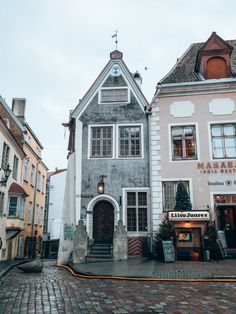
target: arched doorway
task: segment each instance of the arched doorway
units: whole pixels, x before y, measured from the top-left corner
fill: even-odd
[[[100,200],[102,201],[97,202],[93,210],[93,235],[94,243],[112,243],[113,238],[114,226],[114,209],[113,205],[109,202],[104,200]]]

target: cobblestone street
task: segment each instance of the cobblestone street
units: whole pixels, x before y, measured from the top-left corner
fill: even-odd
[[[42,273],[38,274],[26,274],[15,268],[8,272],[4,277],[0,279],[1,290],[0,299],[0,313],[8,314],[9,313],[67,313],[150,313],[225,313],[236,313],[236,283],[180,282],[136,281],[89,279],[82,279],[74,277],[65,269],[51,267],[51,263],[47,262]]]

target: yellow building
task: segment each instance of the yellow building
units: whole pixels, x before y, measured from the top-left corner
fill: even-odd
[[[23,166],[22,184],[21,184],[28,196],[25,201],[24,229],[21,233],[22,241],[21,240],[22,252],[22,257],[30,257],[35,256],[36,251],[41,251],[41,241],[43,233],[43,227],[46,192],[46,183],[47,171],[48,169],[41,159],[41,154],[43,147],[39,140],[24,118],[25,106],[25,99],[13,99],[13,103],[12,108],[13,112],[23,125],[25,129],[24,133],[23,150],[26,155]]]

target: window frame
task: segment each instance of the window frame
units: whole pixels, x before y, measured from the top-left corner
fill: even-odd
[[[169,162],[173,163],[190,162],[195,162],[200,160],[201,159],[199,139],[199,130],[198,123],[196,122],[188,122],[186,123],[172,123],[168,124],[168,130],[169,148]],[[196,149],[195,147],[196,153],[196,158],[182,159],[184,158],[178,159],[173,159],[173,153],[172,134],[172,128],[175,127],[188,127],[191,126],[195,127],[195,137]]]
[[[188,191],[191,203],[194,204],[193,201],[193,193],[192,182],[192,178],[164,178],[161,180],[162,186],[161,184],[162,190],[162,209],[163,213],[171,211],[175,210],[173,209],[175,208],[171,209],[165,209],[165,197],[163,183],[168,182],[176,183],[175,195],[176,195],[177,187],[178,182],[180,181],[184,182],[188,182]]]
[[[128,235],[141,236],[146,236],[150,230],[150,195],[149,188],[123,188],[123,215]],[[136,230],[134,231],[129,231],[128,229],[128,206],[130,208],[135,206],[128,205],[127,204],[127,196],[129,192],[135,192],[136,194],[136,201],[138,198],[138,193],[146,193],[146,197],[147,203],[146,205],[140,205],[136,202]],[[139,208],[142,209],[142,208],[146,208],[147,212],[147,230],[143,231],[144,230],[139,231]]]
[[[16,195],[12,194],[14,195],[9,195],[8,204],[8,218],[16,218],[18,217],[19,207],[19,197],[20,196]],[[10,216],[10,208],[11,198],[15,198],[17,200],[16,204],[15,213],[14,215],[11,214]]]
[[[115,87],[114,86],[110,87],[101,87],[99,91],[99,95],[98,100],[99,104],[126,104],[130,102],[130,88],[127,86],[119,86]],[[107,90],[123,90],[121,89],[126,90],[127,90],[127,101],[120,101],[116,100],[112,101],[108,101],[106,102],[102,101],[102,91]]]
[[[232,157],[228,157],[226,156],[226,152],[225,139],[227,138],[231,138],[235,139],[235,149],[236,147],[236,121],[210,121],[209,123],[208,121],[209,128],[208,126],[209,134],[209,140],[211,159],[212,161],[221,160],[229,160],[236,159],[236,156]],[[221,130],[227,125],[234,125],[235,129],[235,135],[229,136],[228,137],[224,135],[222,136],[213,136],[212,133],[212,127],[214,126],[218,126],[222,129]],[[222,157],[214,157],[214,155],[213,140],[215,138],[223,139],[222,144],[223,142],[223,152],[224,156]]]
[[[13,179],[17,180],[18,176],[19,163],[19,159],[14,153],[13,165],[12,178],[15,178]]]
[[[1,164],[1,168],[4,170],[6,169],[8,164],[9,164],[10,150],[10,146],[5,142],[3,142],[2,158]]]
[[[88,130],[88,159],[94,160],[99,159],[105,160],[106,159],[114,159],[115,153],[115,125],[113,124],[90,124]],[[94,127],[100,128],[111,127],[112,129],[111,133],[112,135],[112,153],[111,157],[96,157],[98,156],[93,157],[91,156],[92,154],[92,128],[96,128]]]
[[[125,124],[117,124],[116,127],[116,159],[140,159],[144,158],[144,143],[143,128],[143,124],[141,123],[129,123]],[[140,142],[141,140],[140,147],[140,155],[138,156],[120,156],[120,127],[128,127],[130,128],[135,127],[139,127],[140,129]]]
[[[5,193],[0,191],[0,217],[3,217],[4,213],[4,209],[5,197]]]

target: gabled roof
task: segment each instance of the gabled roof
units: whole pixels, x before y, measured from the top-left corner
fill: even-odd
[[[158,84],[170,84],[175,83],[194,82],[203,80],[198,74],[195,70],[196,63],[198,54],[201,49],[203,49],[207,42],[203,43],[195,43],[191,45],[188,49],[177,62],[175,66],[171,70]],[[236,40],[227,40],[223,41],[228,45],[233,48],[230,60],[232,76],[236,78]]]
[[[83,111],[90,102],[97,92],[97,90],[109,73],[114,64],[118,64],[120,66],[122,73],[127,81],[130,85],[140,105],[142,105],[142,109],[144,112],[144,108],[148,106],[148,102],[137,83],[136,82],[132,74],[129,70],[122,58],[123,54],[119,51],[115,50],[115,51],[111,52],[110,57],[112,59],[110,59],[89,89],[80,101],[79,103],[74,110],[71,115],[71,118],[76,118],[79,114],[83,112]]]

